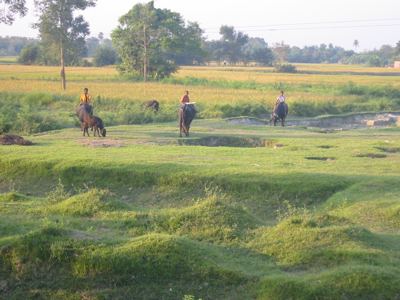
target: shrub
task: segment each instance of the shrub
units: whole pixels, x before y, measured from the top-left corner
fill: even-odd
[[[98,48],[95,54],[94,59],[94,64],[99,67],[100,66],[112,65],[116,64],[117,60],[118,57],[116,51],[111,47],[107,46],[103,46]]]
[[[274,71],[280,73],[297,73],[297,67],[291,64],[278,64],[274,66]]]
[[[39,46],[35,45],[28,45],[22,49],[18,58],[18,62],[25,65],[31,65],[37,63],[39,59],[40,55],[40,50]]]

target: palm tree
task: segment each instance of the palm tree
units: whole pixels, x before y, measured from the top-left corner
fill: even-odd
[[[359,46],[359,42],[356,38],[353,43],[354,48],[357,49]]]

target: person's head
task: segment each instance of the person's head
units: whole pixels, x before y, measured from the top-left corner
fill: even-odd
[[[83,92],[84,90],[84,94],[88,94],[88,88],[84,88]]]
[[[189,95],[189,91],[187,89],[185,92],[186,95]]]
[[[284,95],[284,91],[282,89],[281,91],[281,95]]]

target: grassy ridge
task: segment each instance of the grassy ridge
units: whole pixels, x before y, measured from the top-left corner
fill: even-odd
[[[348,131],[328,134],[299,129],[276,129],[228,125],[221,121],[195,121],[192,140],[210,135],[243,138],[250,136],[268,140],[265,147],[258,148],[179,146],[175,124],[115,127],[108,129],[112,137],[102,141],[111,147],[96,147],[95,140],[80,138],[79,130],[66,130],[30,137],[37,145],[30,147],[0,147],[0,273],[4,281],[1,296],[11,299],[26,297],[77,299],[87,297],[95,299],[113,298],[184,299],[281,299],[340,298],[363,299],[367,298],[392,299],[398,296],[400,251],[398,186],[400,153],[395,151],[400,145],[398,129]],[[386,158],[356,157],[360,153],[388,153]],[[330,161],[307,160],[307,157],[335,157]],[[284,146],[275,148],[276,143]]]

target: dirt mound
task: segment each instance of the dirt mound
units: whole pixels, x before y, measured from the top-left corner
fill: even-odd
[[[34,144],[30,141],[26,140],[23,138],[19,136],[15,135],[11,135],[5,134],[7,135],[0,135],[0,145],[18,145],[27,146],[32,145]]]

